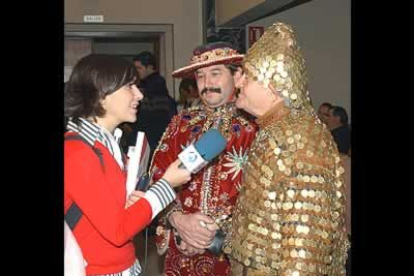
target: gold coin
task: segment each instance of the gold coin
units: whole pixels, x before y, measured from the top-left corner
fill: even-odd
[[[308,209],[312,211],[312,209],[313,211],[315,207],[314,204],[310,203],[308,203]]]
[[[270,71],[267,71],[265,75],[266,79],[270,81],[270,80],[272,77],[273,73],[269,70]]]
[[[287,168],[286,170],[285,168],[285,175],[290,175],[291,173],[291,169]]]
[[[302,196],[306,198],[308,195],[308,191],[306,190],[302,190],[301,193]]]
[[[277,82],[279,82],[281,80],[280,75],[276,73],[273,77],[273,79]]]
[[[267,174],[269,178],[272,178],[274,174],[272,170],[271,172],[270,170],[265,173]]]
[[[278,54],[277,57],[277,61],[280,61],[284,60],[284,55],[282,54]]]
[[[291,198],[293,198],[295,194],[295,191],[293,190],[288,190],[287,195]]]
[[[303,239],[299,239],[299,238],[295,240],[295,245],[298,246],[303,246]]]
[[[283,63],[279,63],[281,64],[277,64],[276,67],[276,72],[278,72],[281,76],[281,74],[284,70],[283,67]]]
[[[314,264],[310,264],[309,263],[308,268],[311,273],[314,273],[316,270],[316,266]],[[309,253],[309,254],[306,254],[306,257],[309,258],[310,258],[309,256],[310,254],[309,252],[306,253]]]

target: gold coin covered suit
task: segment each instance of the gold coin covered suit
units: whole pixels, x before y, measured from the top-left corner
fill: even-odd
[[[249,77],[260,82],[266,87],[270,85],[275,88],[284,101],[278,104],[257,120],[260,130],[252,145],[244,172],[241,189],[232,221],[232,228],[224,249],[232,258],[232,275],[245,275],[345,275],[346,252],[349,246],[345,229],[345,206],[343,170],[340,164],[340,158],[334,142],[328,129],[316,116],[308,93],[304,62],[291,27],[282,23],[275,23],[264,34],[256,44],[247,52],[244,62],[244,68]]]

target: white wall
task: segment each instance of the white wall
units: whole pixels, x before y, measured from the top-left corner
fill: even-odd
[[[135,56],[139,53],[143,51],[147,51],[154,52],[154,47],[153,43],[142,42],[128,43],[124,43],[94,42],[93,45],[93,52],[96,53],[101,53],[117,55],[124,55]]]
[[[292,25],[296,32],[298,40],[303,52],[308,71],[309,83],[309,89],[313,103],[316,109],[323,102],[329,102],[335,105],[339,105],[345,108],[351,119],[351,52],[350,48],[351,38],[351,27],[350,0],[314,0],[309,2],[272,16],[250,23],[245,27],[254,26],[262,26],[269,27],[273,22],[280,21]]]

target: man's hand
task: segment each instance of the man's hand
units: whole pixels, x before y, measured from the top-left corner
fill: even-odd
[[[190,214],[184,214],[176,212],[169,216],[169,220],[170,224],[175,228],[182,240],[183,240],[189,245],[197,249],[204,249],[208,247],[212,242],[218,227],[216,227],[215,222],[211,217],[205,215],[200,213]]]

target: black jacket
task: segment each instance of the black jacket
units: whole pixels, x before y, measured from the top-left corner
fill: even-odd
[[[145,132],[147,138],[151,149],[151,158],[153,152],[157,146],[160,139],[172,117],[177,114],[177,106],[175,101],[168,93],[165,80],[158,72],[154,72],[141,81],[139,87],[144,96],[140,103],[138,112],[137,121],[132,126],[133,133],[130,137],[128,145],[135,145],[137,131],[141,131]]]

